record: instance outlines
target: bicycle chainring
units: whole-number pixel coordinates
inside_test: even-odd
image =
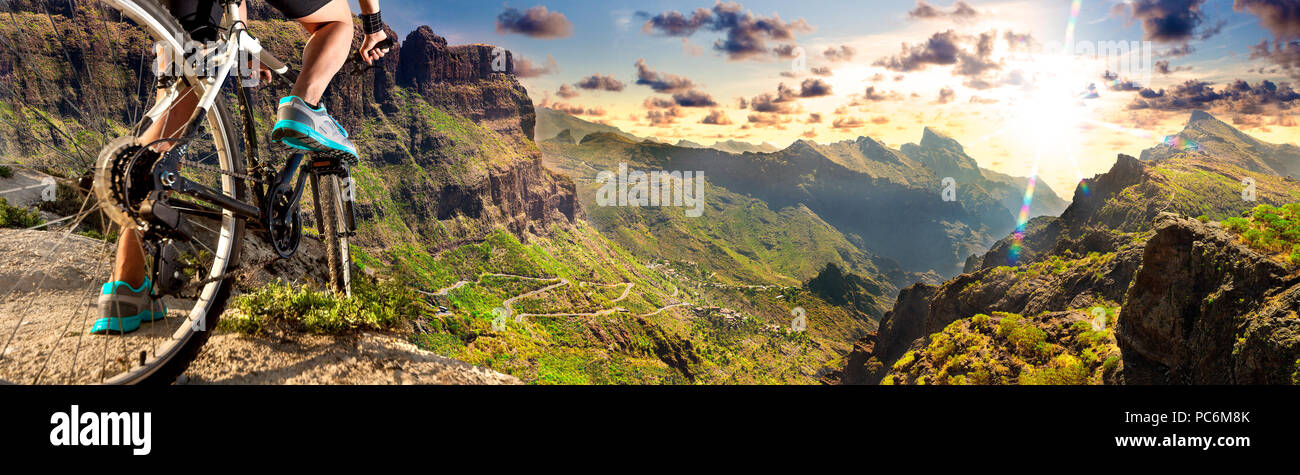
[[[269,210],[266,228],[268,239],[279,256],[286,259],[292,257],[298,249],[301,242],[303,228],[302,224],[301,209],[298,203],[294,198],[294,189],[288,186],[276,186],[268,196]]]

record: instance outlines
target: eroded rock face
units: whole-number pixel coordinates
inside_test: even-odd
[[[1238,243],[1236,238],[1219,227],[1165,213],[1157,219],[1156,232],[1145,248],[1142,266],[1131,286],[1115,333],[1124,357],[1124,378],[1128,384],[1291,384],[1300,348],[1300,320],[1295,316],[1300,307],[1300,280],[1281,263]]]
[[[931,301],[939,290],[939,287],[922,283],[918,283],[901,291],[893,309],[881,320],[874,348],[874,353],[878,359],[887,365],[900,357],[914,341],[931,333],[927,328],[931,326]]]
[[[455,46],[448,46],[445,39],[437,35],[427,26],[422,26],[408,35],[399,56],[395,78],[397,84],[417,92],[433,105],[443,110],[475,121],[505,135],[518,135],[524,139],[532,140],[536,121],[536,113],[525,89],[513,78],[514,66],[512,52],[491,45],[479,44]]]
[[[357,78],[343,77],[335,83],[337,104],[331,103],[331,110],[338,110],[346,126],[383,113],[385,125],[372,131],[380,140],[371,147],[371,155],[384,165],[402,165],[411,163],[428,172],[428,177],[404,177],[386,191],[393,200],[403,203],[417,221],[411,227],[432,240],[473,240],[496,228],[505,228],[525,240],[528,234],[544,234],[551,225],[570,225],[581,213],[572,181],[549,171],[542,165],[540,152],[532,140],[537,115],[525,88],[513,77],[514,65],[511,53],[486,44],[448,46],[447,41],[425,25],[412,32],[373,69]],[[469,120],[497,135],[473,139],[498,144],[500,152],[471,151],[492,156],[465,155],[465,138],[457,138],[431,127],[428,116],[411,117],[411,101],[422,101],[444,113]]]
[[[846,359],[845,367],[841,370],[832,371],[822,378],[823,384],[834,384],[857,385],[874,384],[881,379],[882,365],[875,356],[875,350],[878,336],[876,332],[871,332],[856,342]]]

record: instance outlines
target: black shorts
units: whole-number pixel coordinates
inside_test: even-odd
[[[178,20],[183,28],[197,41],[213,41],[217,39],[217,29],[221,22],[224,12],[220,0],[160,0]],[[332,0],[264,0],[290,19],[297,19],[309,16],[328,4]]]

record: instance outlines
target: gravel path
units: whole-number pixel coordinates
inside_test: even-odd
[[[436,384],[471,385],[523,384],[517,378],[421,350],[395,335],[375,333],[364,333],[355,336],[285,335],[252,337],[235,334],[219,334],[212,337],[178,383],[187,384],[294,384],[317,385],[324,384],[367,385],[410,384],[427,385]]]

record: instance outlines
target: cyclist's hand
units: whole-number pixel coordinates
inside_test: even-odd
[[[382,49],[376,48],[377,45],[388,38],[387,34],[383,30],[372,34],[365,35],[360,50],[362,59],[369,65],[373,65],[375,61],[383,57],[388,53],[388,49]]]
[[[249,77],[256,79],[258,84],[266,84],[271,82],[273,78],[273,73],[269,68],[269,67],[259,61],[251,61],[245,68],[246,72],[256,67],[256,71],[250,71]]]

